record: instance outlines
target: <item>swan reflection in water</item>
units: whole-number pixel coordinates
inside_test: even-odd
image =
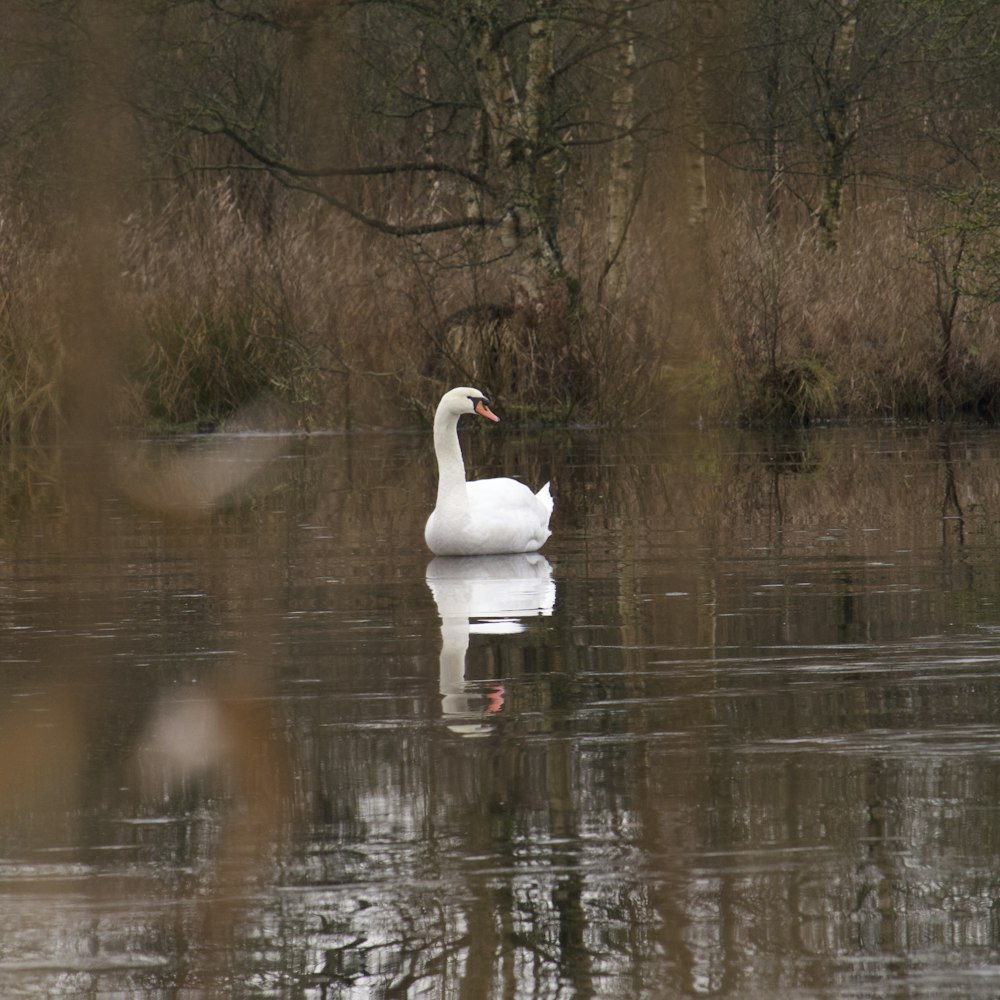
[[[443,713],[452,731],[467,736],[484,735],[491,730],[484,717],[498,713],[503,706],[504,690],[502,682],[493,684],[487,689],[481,684],[468,684],[465,679],[466,655],[471,634],[511,634],[524,631],[523,618],[552,615],[556,591],[548,561],[537,552],[507,555],[452,557],[436,557],[427,567],[426,580],[437,605],[441,620],[440,689]]]

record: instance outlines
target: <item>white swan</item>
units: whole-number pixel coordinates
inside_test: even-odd
[[[436,505],[425,526],[425,541],[435,555],[481,555],[523,553],[538,550],[551,534],[548,526],[554,503],[547,483],[536,493],[522,483],[509,478],[497,478],[467,482],[457,431],[458,419],[464,414],[476,413],[496,422],[500,419],[490,410],[488,399],[477,389],[461,387],[448,391],[441,399],[434,419],[434,440],[439,476]]]

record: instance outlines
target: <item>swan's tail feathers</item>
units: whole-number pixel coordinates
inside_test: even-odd
[[[547,510],[551,517],[554,505],[554,501],[550,491],[550,483],[547,482],[536,494],[536,497],[540,500]]]

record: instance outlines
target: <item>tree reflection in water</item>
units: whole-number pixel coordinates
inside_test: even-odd
[[[153,500],[164,487],[80,489],[72,452],[33,453],[0,476],[4,632],[0,758],[0,994],[22,996],[123,995],[593,997],[990,996],[999,941],[995,857],[1000,850],[998,736],[1000,441],[986,432],[883,429],[816,429],[787,440],[709,432],[656,437],[582,432],[475,442],[474,473],[512,467],[555,477],[557,525],[550,549],[525,565],[429,565],[420,537],[434,472],[408,435],[351,435],[282,440],[267,458],[219,443],[227,475],[208,476],[216,499],[191,514]],[[208,445],[179,441],[154,469],[170,469],[176,452]]]

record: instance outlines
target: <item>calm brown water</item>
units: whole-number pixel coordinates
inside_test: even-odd
[[[421,538],[435,483],[429,434],[210,439],[151,446],[107,469],[74,452],[13,453],[0,474],[0,626],[0,997],[46,997],[819,998],[997,997],[1000,988],[1000,431],[829,428],[779,439],[729,431],[651,435],[558,432],[519,436],[504,428],[466,439],[477,474],[518,471],[536,485],[552,477],[556,530],[542,558],[431,561]]]

